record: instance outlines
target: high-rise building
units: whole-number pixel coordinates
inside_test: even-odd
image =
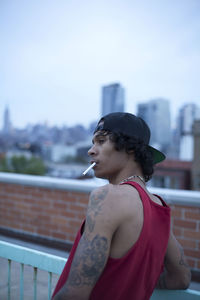
[[[151,131],[151,135],[150,144],[156,146],[161,150],[165,152],[170,143],[171,137],[170,115],[169,101],[165,99],[159,98],[157,99],[153,99],[145,103],[139,104],[138,107],[138,111],[137,115],[140,117],[144,119],[149,126]]]
[[[124,108],[125,96],[124,88],[118,83],[114,83],[116,84],[112,84],[105,86],[103,86],[102,91],[102,116],[103,116],[109,113],[116,112],[124,112]]]
[[[12,129],[10,118],[10,114],[8,106],[6,106],[4,113],[4,118],[3,129],[3,133],[5,134],[9,134],[11,131],[11,127]]]
[[[186,160],[191,161],[193,160],[193,154],[194,150],[193,145],[194,147],[193,129],[193,125],[195,121],[196,120],[200,120],[200,109],[196,104],[190,103],[191,104],[186,104],[181,108],[179,112],[178,125],[180,137],[180,157],[178,157],[182,160]]]
[[[194,147],[194,156],[192,164],[192,185],[194,190],[199,190],[200,192],[200,154],[199,156],[200,150],[200,118],[199,120],[195,120],[193,126]]]

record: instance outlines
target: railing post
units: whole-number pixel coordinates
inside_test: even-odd
[[[52,280],[52,272],[48,272],[48,300],[52,299],[51,298],[51,294]]]
[[[11,286],[11,261],[12,260],[8,259],[8,300],[10,300]]]
[[[24,298],[24,264],[21,263],[20,266],[20,300],[23,300]]]
[[[37,298],[37,269],[38,268],[34,267],[34,279],[33,277],[34,285],[34,300],[38,299]]]

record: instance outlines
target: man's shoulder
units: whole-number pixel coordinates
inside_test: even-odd
[[[90,200],[94,203],[98,203],[102,202],[105,206],[112,206],[115,211],[117,208],[121,209],[121,207],[126,208],[131,201],[131,205],[132,204],[140,198],[138,191],[136,189],[129,185],[120,185],[106,184],[106,185],[99,187],[92,191],[91,195],[90,196]]]
[[[92,195],[97,195],[102,193],[106,195],[106,196],[110,198],[123,196],[124,194],[127,195],[131,194],[132,196],[137,195],[138,195],[137,189],[129,185],[116,185],[108,183],[108,184],[105,185],[97,188],[92,191],[91,194]]]
[[[138,209],[141,209],[141,202],[140,197],[137,190],[130,186],[126,185],[116,185],[109,184],[99,187],[91,192],[87,213],[87,221],[89,217],[95,218],[95,222],[99,224],[99,226],[104,228],[106,226],[115,230],[124,222],[131,218],[135,218],[138,213]]]

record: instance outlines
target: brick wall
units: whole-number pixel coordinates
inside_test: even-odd
[[[26,186],[14,184],[0,183],[0,227],[18,230],[20,232],[47,237],[58,240],[63,240],[69,243],[72,243],[75,235],[85,215],[88,199],[88,194],[84,193],[59,190],[55,189],[49,189],[40,187]]]
[[[76,233],[85,215],[89,195],[89,191],[81,191],[62,189],[51,187],[41,187],[37,185],[28,185],[2,182],[0,181],[0,230],[13,230],[19,233],[28,234],[34,237],[43,238],[58,242],[72,243]],[[200,204],[195,207],[194,205],[188,205],[171,204],[173,230],[175,235],[182,245],[191,268],[200,272]]]
[[[189,264],[191,268],[196,269],[200,271],[200,207],[192,207],[175,205],[171,205],[171,210],[173,230],[176,237],[183,247],[186,256]]]

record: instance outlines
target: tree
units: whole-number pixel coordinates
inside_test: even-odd
[[[5,172],[10,172],[24,174],[40,175],[44,175],[46,172],[46,168],[42,159],[37,157],[35,157],[27,158],[23,155],[19,156],[14,156],[9,160],[5,158],[1,159],[0,162],[0,171]]]

